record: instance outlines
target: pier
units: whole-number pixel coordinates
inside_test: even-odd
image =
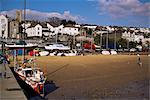
[[[16,79],[13,74],[8,65],[0,64],[0,100],[27,100],[27,99],[22,89],[19,85]]]

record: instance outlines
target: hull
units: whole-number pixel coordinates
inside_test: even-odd
[[[43,93],[43,88],[46,80],[45,78],[43,82],[42,82],[38,80],[33,77],[27,77],[21,74],[20,73],[20,72],[15,71],[15,72],[19,78],[32,88],[33,90],[41,96],[45,95]]]
[[[15,44],[11,45],[7,44],[4,46],[10,49],[25,48],[33,48],[39,46],[37,44],[33,44],[21,45],[17,45]]]

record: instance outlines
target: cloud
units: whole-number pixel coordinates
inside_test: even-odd
[[[108,14],[114,18],[120,18],[133,15],[142,16],[150,16],[150,3],[146,2],[147,3],[143,3],[138,0],[98,0],[100,7],[100,14]]]
[[[56,12],[42,12],[35,10],[27,9],[26,12],[26,19],[34,20],[38,20],[42,21],[46,20],[51,17],[57,17],[61,19],[72,20],[76,21],[80,21],[84,20],[84,18],[78,15],[73,15],[69,12],[71,11],[64,11],[64,13],[63,14]],[[14,10],[6,11],[2,11],[1,14],[8,15],[10,17],[15,18],[16,12],[17,9],[12,9]]]

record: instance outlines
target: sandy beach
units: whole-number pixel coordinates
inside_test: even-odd
[[[91,56],[87,56],[65,57],[52,57],[48,56],[42,57],[36,57],[36,64],[45,72],[48,79],[49,80],[53,80],[56,86],[58,86],[58,89],[57,89],[46,96],[49,100],[104,100],[138,100],[148,100],[149,96],[149,81],[150,77],[149,76],[150,66],[149,64],[150,60],[148,56],[147,55],[143,55],[141,56],[142,66],[137,65],[138,59],[139,58],[135,55],[111,55],[107,56],[103,55],[89,55]]]

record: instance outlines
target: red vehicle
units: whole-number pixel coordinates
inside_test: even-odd
[[[30,51],[29,54],[31,56],[37,55],[35,56],[39,55],[39,52]]]
[[[95,44],[90,45],[92,44],[90,43],[86,43],[83,45],[84,49],[91,49],[91,47],[94,51],[96,49]]]

